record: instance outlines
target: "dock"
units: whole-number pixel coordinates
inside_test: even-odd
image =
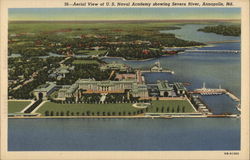
[[[163,73],[169,73],[174,74],[174,71],[166,69],[162,69],[164,70],[158,71],[145,70],[141,70],[142,73],[158,73],[156,72]]]
[[[188,92],[192,94],[208,95],[218,95],[225,94],[230,97],[233,101],[238,102],[237,106],[236,107],[238,111],[241,111],[240,104],[240,98],[239,98],[230,91],[226,89],[222,89],[220,85],[219,88],[207,88],[205,87],[205,83],[203,83],[203,87],[201,88],[196,89],[193,91]]]

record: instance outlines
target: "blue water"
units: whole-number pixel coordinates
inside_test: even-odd
[[[240,50],[241,48],[241,46],[239,42],[234,42],[232,43],[227,43],[211,44],[210,45],[200,48],[196,48],[199,50]]]
[[[73,151],[96,150],[195,150],[240,150],[240,119],[220,118],[205,118],[187,119],[153,119],[80,119],[9,119],[8,138],[8,146],[10,151]],[[240,97],[240,76],[240,54],[224,53],[217,54],[213,53],[184,53],[182,54],[143,61],[126,61],[119,58],[109,58],[103,59],[107,62],[115,61],[129,65],[135,68],[149,69],[155,62],[159,60],[163,68],[172,70],[176,73],[173,75],[165,73],[145,73],[144,75],[147,83],[154,83],[158,80],[164,80],[186,82],[192,83],[187,88],[191,90],[202,87],[202,83],[206,81],[206,87],[211,88],[215,88],[220,85],[224,88],[228,89],[235,94]],[[215,114],[228,113],[238,113],[235,107],[236,104],[226,95],[220,96],[201,96],[204,101]],[[190,38],[197,41],[201,38],[202,42],[225,40],[237,40],[241,38],[237,37],[228,37],[202,32],[197,33],[199,36],[192,36],[188,33],[184,32],[188,28],[191,34],[197,28],[202,26],[191,27],[185,24],[182,32],[178,32],[178,36]],[[199,49],[206,49],[240,50],[240,43],[221,43],[208,46]],[[205,36],[205,39],[201,36]]]
[[[181,29],[173,30],[169,30],[161,31],[161,33],[172,33],[176,35],[176,37],[182,39],[190,41],[206,42],[217,41],[237,40],[240,40],[240,37],[230,36],[223,36],[213,33],[197,32],[198,29],[203,28],[206,26],[210,25],[214,25],[213,24],[188,24],[183,26],[182,27]]]
[[[211,110],[212,113],[217,114],[229,113],[230,114],[240,114],[240,113],[235,106],[239,103],[234,101],[226,95],[224,94],[225,95],[213,96],[202,96],[202,100],[206,103]]]
[[[71,119],[9,119],[9,137],[8,142],[10,151],[73,151],[96,150],[129,150],[133,151],[156,150],[240,150],[240,119],[171,119],[167,120],[155,119],[136,119],[132,120],[126,119]]]
[[[157,59],[153,59],[146,61],[125,61],[119,58],[105,58],[104,60],[107,62],[111,62],[115,61],[121,63],[127,64],[133,67],[148,69],[156,62],[159,60],[163,68],[172,70],[176,73],[172,76],[165,73],[144,73],[147,83],[155,83],[157,79],[161,80],[166,79],[172,81],[189,82],[192,84],[188,88],[192,90],[197,88],[201,88],[204,81],[206,84],[207,88],[218,88],[220,84],[224,88],[231,90],[235,95],[240,96],[240,82],[241,78],[240,65],[240,54],[226,53],[221,53],[217,54],[213,53],[183,53],[183,54],[165,57],[162,57]]]

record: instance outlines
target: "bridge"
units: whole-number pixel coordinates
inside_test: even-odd
[[[233,53],[238,54],[242,52],[239,50],[185,50],[185,52],[201,53]]]

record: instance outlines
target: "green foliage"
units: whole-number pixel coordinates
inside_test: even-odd
[[[240,36],[241,34],[241,29],[240,25],[219,25],[215,26],[207,26],[203,28],[197,30],[200,31],[201,31],[209,33],[213,33],[220,34],[226,36]]]

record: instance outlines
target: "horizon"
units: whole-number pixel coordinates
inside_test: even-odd
[[[149,20],[141,20],[137,19],[139,20],[9,20],[9,22],[53,22],[51,23],[56,22],[172,22],[189,21],[207,21],[205,22],[210,21],[239,21],[242,19],[179,19],[163,20],[159,20],[161,19],[157,20],[157,19],[155,20],[147,19]]]
[[[9,12],[9,21],[160,21],[183,20],[240,20],[241,11],[240,8],[10,8],[8,12]]]

